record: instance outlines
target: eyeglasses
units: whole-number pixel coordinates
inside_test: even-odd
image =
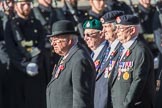
[[[116,26],[117,28],[117,30],[123,31],[131,27],[132,26]]]
[[[84,36],[90,37],[94,37],[94,34],[96,34],[100,32],[101,31],[95,31],[97,32],[89,33],[84,33]]]
[[[59,43],[67,41],[65,39],[59,40],[61,39],[54,40],[53,38],[49,38],[49,42],[52,43]]]

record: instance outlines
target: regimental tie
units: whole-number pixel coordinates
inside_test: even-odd
[[[117,60],[120,61],[121,58],[123,53],[124,48],[125,47],[121,46],[119,51],[119,55]]]
[[[104,53],[104,58],[101,64],[100,69],[101,71],[104,66],[107,60],[111,47],[107,47],[105,54]]]
[[[121,59],[123,52],[124,48],[125,47],[121,46],[119,51],[119,55],[117,60],[118,72],[118,79],[119,81],[122,71],[121,73],[122,64],[121,66],[122,61],[121,63]]]
[[[94,54],[94,52],[91,53],[91,57],[93,60]]]

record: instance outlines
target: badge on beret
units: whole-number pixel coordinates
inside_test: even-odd
[[[90,27],[90,22],[87,22],[86,27]]]
[[[89,19],[93,19],[92,15],[91,17],[90,15]]]
[[[100,18],[101,23],[104,23],[105,22],[104,18]]]
[[[123,75],[123,79],[126,80],[128,80],[130,76],[128,72],[125,72]]]
[[[116,20],[117,23],[120,23],[121,21],[120,17],[117,17]]]

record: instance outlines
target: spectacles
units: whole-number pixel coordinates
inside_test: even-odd
[[[49,38],[49,42],[52,43],[59,43],[67,41],[65,39],[63,40],[57,39],[59,40],[55,40],[51,38]]]
[[[120,26],[116,26],[117,28],[117,30],[123,31],[131,27],[132,26],[122,26],[124,27]]]
[[[93,37],[93,35],[100,32],[101,31],[96,31],[98,32],[88,33],[84,33],[84,36],[91,37]]]

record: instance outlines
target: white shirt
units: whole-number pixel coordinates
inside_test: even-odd
[[[118,44],[119,42],[119,40],[117,38],[115,41],[111,43],[110,48],[111,48],[109,54],[107,58],[108,59],[110,55],[114,50]]]
[[[104,41],[94,50],[93,51],[94,54],[92,59],[93,59],[94,62],[97,58],[99,54],[105,45],[106,43],[106,41]]]

